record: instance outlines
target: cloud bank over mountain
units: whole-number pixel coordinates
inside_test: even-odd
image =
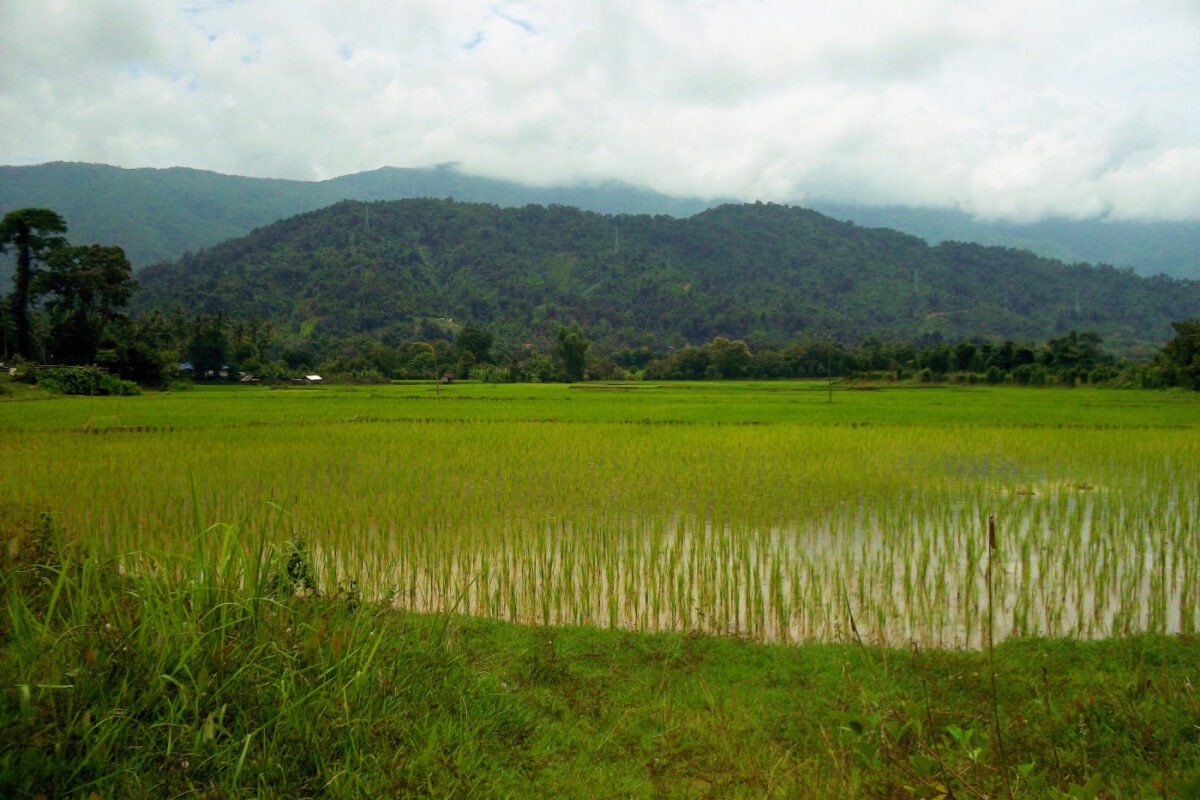
[[[1200,6],[1190,0],[1051,2],[1008,0],[814,3],[650,0],[570,3],[484,0],[320,3],[315,0],[110,0],[17,0],[0,7],[0,160],[14,165],[73,159],[133,166],[183,165],[251,176],[320,179],[385,165],[420,166],[452,161],[469,173],[536,183],[623,181],[686,197],[957,207],[980,217],[1027,221],[1049,216],[1200,220]]]

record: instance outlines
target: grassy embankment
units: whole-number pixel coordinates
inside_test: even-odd
[[[370,391],[210,392],[133,398],[4,402],[4,463],[22,465],[5,484],[4,714],[0,782],[18,794],[365,796],[779,796],[1144,794],[1193,791],[1200,768],[1200,714],[1191,685],[1196,662],[1195,544],[1196,400],[1147,393],[970,391],[838,392],[830,405],[813,385],[738,386],[698,389],[571,390],[548,387],[456,387],[440,402],[416,387]],[[989,555],[996,559],[997,631],[1021,634],[996,649],[994,694],[986,651],[934,647],[987,641]],[[978,544],[987,512],[1002,520],[997,552]],[[738,631],[739,639],[680,633],[632,633],[622,628]],[[528,627],[484,621],[482,617],[612,627]],[[1118,637],[1095,642],[1031,637],[1042,633]],[[807,641],[802,647],[750,643],[745,637]]]

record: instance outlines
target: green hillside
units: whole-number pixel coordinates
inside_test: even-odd
[[[138,308],[174,308],[272,320],[284,330],[403,338],[419,334],[431,318],[474,322],[511,341],[547,340],[561,323],[576,319],[593,340],[605,347],[677,346],[725,336],[767,345],[809,335],[856,341],[868,335],[913,340],[940,335],[948,340],[971,336],[1040,340],[1072,330],[1095,330],[1118,352],[1145,352],[1171,336],[1170,321],[1195,316],[1200,306],[1200,282],[1139,277],[1131,271],[1046,260],[1024,251],[959,243],[930,246],[918,238],[888,230],[863,228],[804,209],[771,204],[725,205],[682,220],[667,216],[604,215],[564,206],[510,207],[424,199],[373,203],[346,202],[281,221],[182,260],[144,269]]]
[[[5,211],[25,207],[52,207],[69,222],[71,240],[82,243],[98,242],[123,247],[135,268],[159,261],[178,259],[183,253],[194,251],[246,233],[278,219],[328,204],[308,197],[310,185],[302,182],[235,177],[185,168],[128,170],[104,165],[59,162],[32,167],[0,167],[0,207]]]
[[[171,261],[284,218],[344,200],[392,200],[427,197],[518,206],[530,204],[567,205],[603,213],[693,215],[712,205],[698,199],[676,198],[622,184],[541,187],[468,175],[452,164],[429,168],[386,168],[315,182],[245,178],[192,169],[125,169],[103,165],[59,162],[34,166],[0,166],[0,214],[21,207],[50,207],[68,219],[75,242],[115,244],[124,248],[135,269],[161,261]],[[1026,249],[1045,257],[1129,267],[1145,275],[1163,274],[1200,280],[1200,224],[1193,222],[1157,222],[1053,219],[1029,224],[985,222],[953,209],[886,207],[822,203],[816,199],[809,204],[824,214],[868,227],[886,227],[919,236],[931,244],[952,240]]]

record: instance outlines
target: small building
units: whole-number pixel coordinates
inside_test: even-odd
[[[304,376],[303,382],[307,384],[312,384],[323,383],[323,378],[319,375],[313,374]]]

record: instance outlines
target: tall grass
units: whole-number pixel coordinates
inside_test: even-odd
[[[235,526],[219,525],[190,533],[192,548],[177,553],[140,550],[115,563],[104,548],[71,539],[43,516],[36,536],[8,540],[0,564],[0,598],[5,604],[0,628],[7,658],[0,666],[5,693],[0,708],[5,747],[0,748],[0,793],[15,797],[322,796],[449,796],[462,789],[441,765],[452,757],[471,770],[488,759],[487,743],[528,735],[529,714],[491,682],[469,671],[447,645],[445,620],[411,618],[405,624],[340,590],[315,598],[298,583],[294,548],[281,549]],[[469,719],[456,713],[461,703],[474,709]],[[505,769],[489,768],[495,780],[505,779]]]

